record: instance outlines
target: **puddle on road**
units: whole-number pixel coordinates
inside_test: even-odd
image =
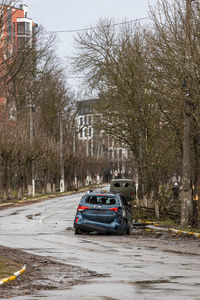
[[[79,242],[83,243],[87,243],[97,245],[99,245],[99,243],[87,240],[82,240]]]
[[[35,214],[27,215],[26,218],[34,220],[34,219],[38,219],[36,218],[42,214],[40,213]]]
[[[20,212],[25,210],[26,209],[22,209],[15,211],[9,214],[1,216],[0,217],[6,217],[19,214]]]
[[[47,298],[49,296],[41,295],[40,294],[40,298]],[[35,297],[34,295],[31,297],[36,298],[38,298],[36,300],[40,300],[39,299],[37,295]],[[29,299],[31,300],[35,300],[35,299]]]
[[[171,276],[168,278],[172,279],[176,279],[187,278],[184,276]]]
[[[170,283],[170,281],[165,279],[161,280],[148,280],[140,281],[130,282],[128,283],[140,285],[143,286],[151,285],[155,284]]]
[[[199,256],[199,254],[197,253],[187,253],[180,251],[174,250],[170,250],[166,249],[168,250],[163,250],[163,252],[171,253],[181,255],[188,256],[192,255],[195,256]]]
[[[147,247],[146,248],[146,249],[150,249],[151,250],[157,248],[156,246],[149,246]]]
[[[11,212],[10,216],[15,215],[16,215],[20,212],[18,211],[16,211],[12,213]]]
[[[74,231],[74,228],[72,227],[68,227],[64,230],[69,231]]]

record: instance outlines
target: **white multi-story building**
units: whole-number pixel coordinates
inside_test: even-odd
[[[77,119],[78,135],[78,140],[83,142],[85,144],[86,154],[88,156],[94,156],[98,159],[103,157],[107,159],[109,166],[109,171],[108,180],[114,177],[126,177],[128,173],[127,161],[128,157],[128,150],[121,145],[115,140],[109,136],[98,126],[98,130],[95,126],[96,122],[101,122],[101,115],[95,112],[93,108],[98,99],[92,99],[90,100],[78,101],[77,105],[78,109]],[[103,181],[103,178],[101,178],[100,174],[97,174],[97,182],[99,183]],[[88,174],[88,182],[92,182],[92,178]]]

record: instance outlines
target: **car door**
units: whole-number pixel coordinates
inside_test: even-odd
[[[131,219],[131,210],[129,205],[127,201],[123,195],[121,195],[122,207],[123,207],[124,215],[127,221],[127,223],[129,223]]]

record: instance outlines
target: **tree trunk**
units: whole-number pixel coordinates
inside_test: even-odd
[[[158,200],[155,200],[155,217],[158,221],[159,219],[159,204]]]
[[[181,192],[181,225],[185,226],[189,226],[193,225],[193,206],[192,195],[191,188],[183,188]]]
[[[190,137],[191,123],[190,116],[188,116],[186,112],[184,118],[184,130],[183,151],[183,188],[181,194],[181,225],[185,226],[189,226],[192,225],[193,211],[192,195],[191,182],[191,144]]]

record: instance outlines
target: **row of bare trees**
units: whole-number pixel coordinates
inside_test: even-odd
[[[74,102],[72,94],[66,82],[64,69],[55,52],[56,45],[54,36],[48,35],[39,27],[35,29],[32,37],[24,43],[24,45],[15,51],[11,51],[9,47],[9,42],[4,35],[5,29],[5,21],[3,6],[8,5],[15,4],[14,1],[5,1],[1,6],[1,22],[0,26],[1,38],[0,57],[0,98],[5,100],[5,104],[0,104],[0,199],[7,199],[14,196],[20,198],[28,194],[33,195],[33,179],[37,193],[44,193],[59,189],[60,171],[60,121],[62,118],[63,130],[63,161],[64,175],[66,179],[65,185],[65,189],[72,187],[76,179],[76,185],[83,184],[90,169],[94,173],[97,168],[103,164],[102,160],[86,156],[85,146],[80,144],[74,135],[75,129],[76,106]],[[76,143],[76,151],[74,151],[74,143]]]
[[[183,177],[189,178],[190,185],[186,187],[189,192],[189,199],[182,199],[182,206],[187,213],[182,220],[182,224],[194,224],[197,219],[197,203],[191,208],[190,203],[193,203],[192,193],[199,188],[199,162],[200,148],[199,135],[200,129],[199,116],[200,74],[200,32],[199,28],[200,8],[199,1],[183,0],[176,0],[172,1],[160,0],[154,8],[150,8],[150,23],[144,26],[131,23],[116,27],[113,20],[104,20],[99,23],[96,29],[79,34],[76,39],[77,56],[75,57],[74,64],[77,72],[84,72],[87,86],[99,94],[100,104],[96,108],[103,116],[101,126],[105,131],[128,147],[137,166],[136,171],[139,182],[140,197],[154,195],[154,203],[161,201],[161,186],[166,185],[175,173]],[[184,118],[189,118],[190,128],[184,126]],[[182,171],[185,163],[191,163],[186,172]],[[183,138],[188,129],[187,141]]]

